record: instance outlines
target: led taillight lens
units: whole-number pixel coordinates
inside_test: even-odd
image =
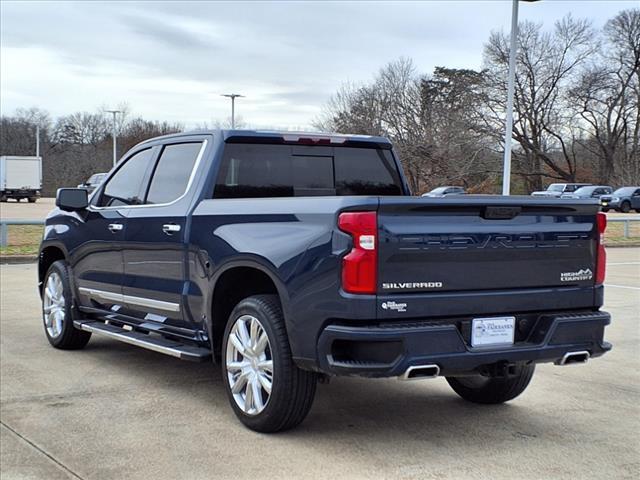
[[[341,230],[351,235],[353,239],[353,249],[343,258],[342,269],[342,287],[345,292],[359,294],[375,294],[377,289],[377,212],[346,212],[339,215],[338,225]]]
[[[597,225],[597,241],[596,264],[595,281],[596,285],[600,285],[604,283],[606,270],[606,254],[604,244],[604,236],[607,224],[607,219],[606,214],[602,212],[598,212],[596,221]]]

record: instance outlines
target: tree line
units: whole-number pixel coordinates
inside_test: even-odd
[[[515,83],[512,172],[512,193],[528,193],[552,182],[591,182],[612,185],[639,185],[640,179],[639,133],[640,75],[640,8],[620,11],[597,31],[589,21],[566,16],[547,30],[542,24],[525,21],[519,25]],[[384,66],[370,83],[343,85],[329,101],[315,126],[322,130],[388,136],[393,140],[402,160],[413,192],[420,193],[439,185],[462,185],[475,192],[496,193],[500,191],[509,57],[509,35],[494,31],[484,46],[482,71],[437,67],[432,74],[419,73],[411,59],[401,58]]]
[[[63,116],[53,120],[47,111],[36,108],[17,110],[13,116],[3,116],[0,120],[0,155],[23,155],[28,156],[36,154],[36,126],[40,131],[40,154],[43,159],[43,196],[53,196],[57,188],[64,186],[74,186],[83,182],[94,173],[109,171],[113,164],[113,127],[111,115],[102,108],[93,113],[81,112]],[[153,121],[131,116],[127,106],[122,104],[118,109],[122,112],[116,116],[117,158],[138,143],[152,137],[182,131],[183,124]]]

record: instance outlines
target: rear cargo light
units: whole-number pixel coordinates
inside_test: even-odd
[[[604,283],[606,270],[606,254],[604,244],[604,236],[607,224],[607,218],[606,214],[602,212],[598,212],[596,221],[597,225],[597,241],[596,264],[595,281],[596,285],[600,285]]]
[[[306,145],[322,145],[341,144],[345,143],[346,139],[345,137],[333,136],[328,137],[314,136],[304,136],[296,135],[286,134],[282,137],[286,143],[296,143]]]
[[[343,258],[342,271],[342,287],[345,292],[359,294],[376,294],[377,284],[377,212],[346,212],[339,215],[338,225],[341,230],[350,234],[353,239],[353,249]]]

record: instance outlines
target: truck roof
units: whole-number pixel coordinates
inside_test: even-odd
[[[392,145],[389,139],[379,136],[314,132],[284,131],[254,130],[226,129],[219,129],[215,130],[200,130],[171,134],[146,140],[145,142],[160,139],[177,138],[205,134],[221,135],[226,143],[255,143],[320,145],[391,149]]]

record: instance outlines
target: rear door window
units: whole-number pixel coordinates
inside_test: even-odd
[[[169,203],[177,199],[185,193],[197,158],[201,148],[202,142],[185,143],[165,145],[161,153],[153,174],[149,188],[146,203],[151,204],[160,204]]]
[[[243,198],[344,195],[402,195],[402,189],[399,175],[389,150],[337,147],[309,147],[304,149],[287,145],[227,144],[225,148],[215,187],[214,198]]]

